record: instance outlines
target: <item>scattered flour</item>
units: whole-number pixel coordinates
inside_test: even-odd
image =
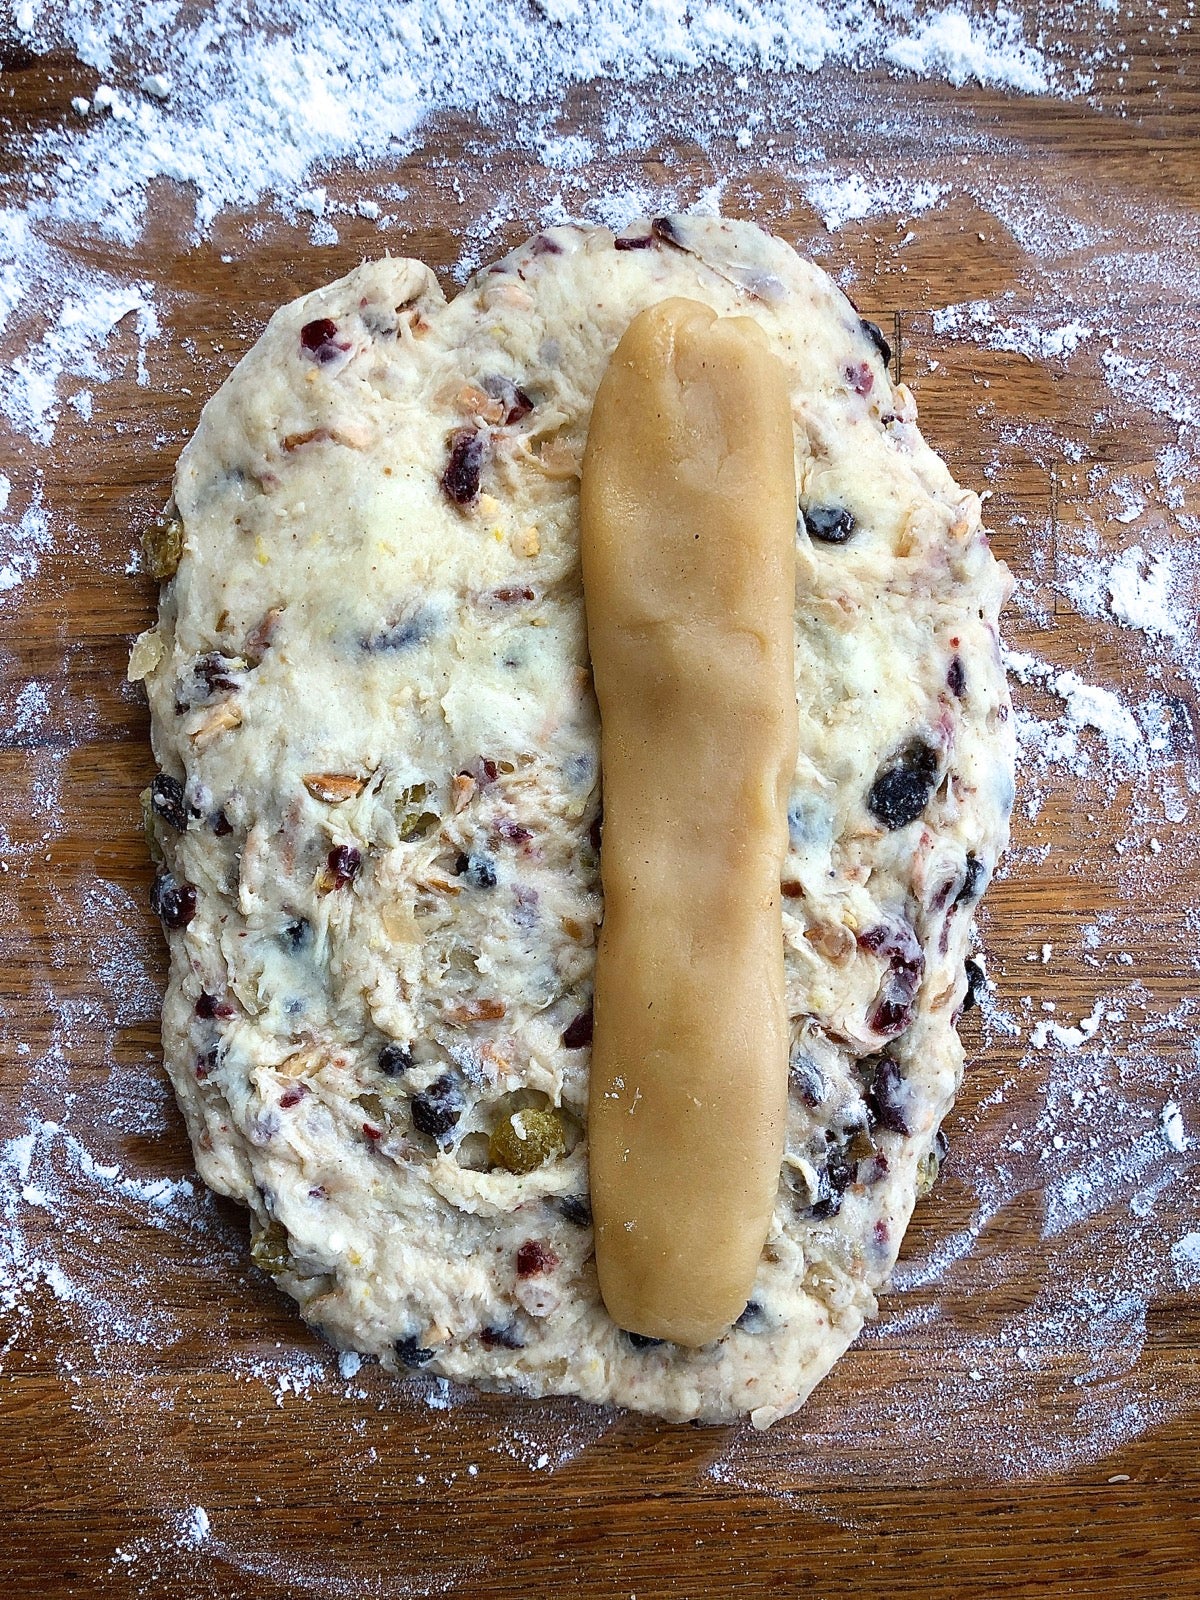
[[[1172,312],[1194,298],[1200,244],[1173,213],[1046,173],[1013,183],[993,119],[933,118],[872,78],[872,118],[860,131],[861,67],[1022,92],[1087,97],[1113,57],[1103,25],[1087,49],[1043,7],[1036,35],[1012,8],[670,0],[496,0],[484,29],[465,0],[367,1],[353,8],[280,0],[250,22],[237,0],[194,10],[22,2],[14,19],[30,47],[74,50],[70,115],[21,146],[18,176],[0,187],[0,603],[18,654],[21,614],[47,557],[91,558],[54,455],[68,431],[89,450],[171,451],[153,420],[114,417],[104,391],[116,379],[148,385],[174,315],[143,229],[160,192],[184,201],[179,250],[241,228],[248,254],[259,229],[293,229],[316,279],[351,222],[394,250],[425,226],[455,231],[460,281],[512,231],[578,216],[619,226],[637,211],[745,206],[757,171],[779,174],[777,226],[853,283],[855,225],[870,221],[878,260],[902,275],[923,214],[959,213],[1020,258],[1021,293],[949,305],[915,322],[941,342],[1028,359],[1073,397],[1053,422],[1002,418],[983,380],[977,424],[1000,527],[1029,557],[1033,575],[1096,627],[1078,671],[1051,663],[1036,615],[1009,657],[1024,761],[1023,804],[1007,869],[1055,886],[1043,903],[1068,907],[1032,961],[995,955],[980,1010],[990,1050],[969,1079],[939,1200],[918,1219],[881,1320],[792,1425],[716,1446],[715,1480],[806,1503],[837,1520],[840,1487],[904,1469],[923,1481],[1022,1477],[1100,1459],[1191,1401],[1151,1365],[1146,1312],[1158,1297],[1200,1285],[1200,1233],[1179,1231],[1180,1200],[1197,1182],[1196,981],[1172,1012],[1150,993],[1162,974],[1143,971],[1143,918],[1167,910],[1196,944],[1200,912],[1179,866],[1200,781],[1186,704],[1200,686],[1193,652],[1199,515],[1200,353]],[[50,1343],[84,1429],[122,1442],[124,1485],[149,1530],[113,1553],[113,1571],[149,1600],[174,1573],[226,1568],[347,1600],[441,1592],[473,1574],[470,1561],[444,1569],[440,1534],[384,1579],[340,1551],[301,1554],[203,1509],[221,1489],[181,1422],[209,1422],[204,1395],[155,1377],[159,1356],[192,1334],[183,1309],[196,1274],[226,1286],[247,1273],[244,1228],[166,1156],[179,1127],[152,1051],[127,1038],[156,1014],[161,958],[127,889],[43,856],[88,827],[60,741],[65,727],[104,732],[108,689],[85,688],[66,647],[61,678],[30,672],[5,692],[6,741],[27,761],[23,779],[0,803],[0,952],[33,963],[31,1015],[0,1013],[0,1035],[27,1077],[0,1125],[0,1373],[18,1373],[26,1349]],[[354,1354],[327,1352],[294,1323],[272,1355],[213,1307],[212,1371],[237,1378],[249,1425],[278,1427],[318,1404],[344,1421],[338,1492],[450,1493],[464,1417],[484,1446],[466,1474],[555,1472],[599,1445],[614,1419],[577,1405],[523,1404],[500,1411],[441,1381],[394,1384]],[[1144,475],[1095,464],[1075,536],[1041,529],[1006,492],[1010,473],[1091,461],[1093,435],[1117,437],[1130,416],[1156,419],[1163,439]],[[438,153],[438,120],[459,114],[475,129],[470,161],[451,172]],[[702,153],[700,180],[651,171],[645,158],[684,137]],[[42,893],[51,929],[45,949],[25,951],[23,903]],[[1088,856],[1108,807],[1125,831],[1115,865]],[[421,154],[433,196],[417,203],[395,179],[410,154]],[[1069,891],[1101,885],[1123,909],[1099,912]],[[581,87],[592,97],[584,128],[562,113]],[[1162,49],[1174,23],[1148,15],[1138,25]],[[1037,835],[1044,816],[1071,818],[1078,834]],[[347,163],[364,175],[350,201],[336,181]],[[1004,949],[1001,913],[987,909],[984,935]],[[511,152],[539,163],[530,177],[508,177]],[[1115,527],[1138,541],[1114,553],[1101,539]],[[1132,283],[1159,312],[1127,311]],[[86,971],[75,952],[81,925],[90,931]],[[1012,1310],[981,1314],[994,1289]]]

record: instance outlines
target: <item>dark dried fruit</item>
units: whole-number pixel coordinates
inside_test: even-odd
[[[823,1075],[815,1062],[808,1056],[802,1053],[796,1053],[792,1058],[789,1065],[789,1090],[798,1096],[805,1105],[813,1108],[820,1104],[825,1095],[826,1087]]]
[[[947,672],[946,682],[948,688],[957,698],[962,698],[965,692],[966,684],[965,668],[960,657],[956,655],[951,659]]]
[[[189,824],[182,783],[165,773],[158,773],[152,781],[150,792],[152,810],[177,832],[184,832]]]
[[[184,525],[178,517],[164,513],[147,527],[143,535],[143,549],[150,573],[159,582],[166,582],[175,575],[181,559],[184,539]]]
[[[665,1340],[644,1335],[626,1330],[622,1330],[631,1346],[637,1350],[644,1350],[658,1347],[664,1344]]]
[[[590,1207],[586,1199],[580,1196],[564,1195],[550,1198],[549,1202],[565,1220],[579,1227],[589,1226],[592,1220]]]
[[[555,240],[543,234],[539,234],[533,242],[531,255],[538,256],[545,254],[558,255],[563,253],[562,248]]]
[[[396,1358],[403,1366],[411,1368],[421,1367],[428,1363],[436,1354],[435,1350],[421,1346],[414,1335],[396,1339],[393,1345],[393,1351]]]
[[[591,1043],[593,1038],[594,1024],[594,1015],[591,1005],[586,1011],[579,1013],[568,1025],[561,1035],[561,1042],[566,1049],[579,1049]]]
[[[306,947],[311,943],[312,935],[311,925],[307,919],[302,917],[297,917],[284,925],[281,936],[287,948],[293,951],[298,951]]]
[[[460,853],[456,859],[455,874],[463,878],[474,888],[489,889],[496,886],[497,876],[494,862],[486,856]]]
[[[967,985],[961,1009],[965,1012],[974,1008],[982,991],[986,988],[986,976],[980,964],[969,957],[965,963],[965,970]]]
[[[885,366],[891,364],[892,354],[890,346],[878,325],[865,318],[860,318],[860,329],[879,354]]]
[[[330,881],[330,888],[336,890],[353,881],[361,867],[362,861],[361,851],[351,846],[335,846],[327,855],[327,869]]]
[[[924,956],[914,931],[908,923],[902,922],[874,927],[858,934],[858,945],[888,961],[888,970],[880,986],[868,1023],[872,1030],[884,1037],[893,1037],[907,1027],[911,1017],[913,1003],[924,972]]]
[[[845,543],[855,531],[856,521],[852,513],[847,508],[836,506],[818,506],[807,509],[802,508],[801,513],[804,525],[810,537],[820,542],[835,544]]]
[[[497,375],[492,375],[483,379],[482,388],[492,398],[505,407],[505,414],[502,420],[502,425],[508,426],[528,415],[533,409],[533,401],[524,389],[508,378]]]
[[[867,808],[885,828],[891,831],[904,827],[921,815],[936,784],[939,760],[938,753],[922,738],[913,738],[880,769],[867,796]]]
[[[485,1327],[480,1334],[480,1339],[485,1348],[490,1349],[503,1348],[501,1349],[518,1350],[524,1348],[524,1342],[516,1328]]]
[[[288,1087],[280,1097],[279,1106],[284,1109],[291,1109],[300,1103],[310,1092],[306,1084],[298,1083]]]
[[[451,434],[447,442],[449,450],[448,460],[440,481],[442,490],[453,503],[460,506],[472,505],[478,498],[482,471],[487,454],[487,437],[478,429],[460,429]]]
[[[522,1278],[539,1275],[552,1271],[558,1264],[559,1259],[553,1250],[536,1240],[526,1240],[519,1246],[516,1261],[517,1275]]]
[[[156,878],[151,890],[150,905],[155,914],[159,916],[167,928],[175,930],[184,928],[193,920],[197,909],[197,891],[190,883],[178,881],[169,873],[161,873]]]
[[[639,235],[619,236],[614,239],[614,248],[619,251],[639,250],[652,247],[655,242],[654,233]]]
[[[824,1220],[834,1216],[840,1211],[846,1188],[854,1181],[858,1163],[845,1146],[833,1145],[828,1152],[824,1166],[818,1171],[816,1198],[809,1214],[816,1220]]]
[[[899,1063],[885,1054],[873,1061],[868,1089],[863,1097],[878,1126],[887,1131],[908,1135],[911,1131],[908,1115],[908,1097]]]
[[[208,822],[216,836],[223,837],[232,833],[233,827],[223,809],[219,809],[210,815]]]
[[[655,238],[681,249],[686,249],[685,242],[674,218],[665,216],[653,218],[651,225],[652,233]]]
[[[196,700],[210,700],[219,695],[237,691],[240,683],[232,674],[237,671],[237,664],[231,659],[215,651],[198,657],[192,668],[195,686],[193,693]]]
[[[235,1015],[235,1008],[226,1002],[218,1001],[213,995],[203,991],[196,1001],[195,1012],[197,1017],[204,1020],[221,1019],[227,1019]]]
[[[589,842],[594,852],[599,855],[601,851],[602,842],[603,820],[602,813],[599,813],[589,827]]]
[[[766,1326],[766,1318],[763,1306],[759,1302],[751,1300],[747,1304],[740,1316],[735,1320],[734,1327],[745,1332],[755,1333],[763,1331]]]
[[[411,1069],[414,1063],[411,1050],[395,1042],[390,1042],[381,1048],[378,1058],[378,1068],[385,1076],[392,1077],[398,1076]]]
[[[413,1124],[419,1132],[442,1143],[460,1120],[465,1108],[465,1099],[453,1078],[445,1073],[425,1090],[413,1096],[410,1105]]]
[[[333,361],[350,348],[350,342],[337,340],[338,328],[333,319],[323,318],[310,321],[301,330],[300,337],[302,348],[321,366]]]
[[[971,851],[966,856],[964,881],[955,898],[954,903],[956,907],[973,901],[982,893],[986,874],[984,863]]]

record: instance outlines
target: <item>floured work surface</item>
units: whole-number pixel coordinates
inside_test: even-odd
[[[1188,1592],[1196,1547],[1197,1373],[1196,1058],[1195,621],[1198,497],[1196,48],[1176,10],[1119,73],[1113,35],[1088,90],[1028,99],[832,70],[794,83],[715,76],[671,123],[668,92],[579,90],[537,136],[443,117],[389,163],[311,178],[328,192],[287,217],[270,201],[218,215],[190,245],[191,204],[167,184],[154,187],[146,232],[122,244],[92,225],[37,222],[42,257],[6,226],[3,285],[27,284],[3,331],[0,437],[5,730],[0,926],[5,932],[2,1369],[6,1501],[17,1518],[0,1569],[14,1594],[223,1595],[562,1592],[661,1594],[756,1594],[811,1573],[827,1588],[873,1595],[886,1551],[889,1590],[940,1593],[1031,1592],[1051,1581],[1132,1594]],[[997,549],[1022,580],[1008,623],[1027,758],[1007,876],[990,892],[985,929],[995,995],[963,1038],[975,1063],[947,1129],[954,1149],[939,1187],[915,1218],[884,1318],[794,1418],[763,1439],[617,1420],[584,1408],[477,1399],[337,1366],[245,1259],[243,1220],[203,1197],[156,1065],[161,955],[135,802],[150,773],[143,708],[121,686],[127,640],[151,618],[154,584],[126,566],[201,405],[277,304],[390,247],[453,271],[499,253],[561,207],[607,221],[717,198],[812,253],[890,335],[928,437],[964,484],[990,489]],[[72,125],[69,103],[101,80],[65,55],[0,75],[0,111],[21,132]],[[51,155],[23,152],[5,130],[0,161],[16,161],[6,215],[36,199],[29,173],[57,182]]]

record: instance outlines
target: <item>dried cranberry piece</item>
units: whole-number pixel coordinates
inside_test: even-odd
[[[194,918],[197,908],[197,891],[191,883],[177,881],[170,873],[162,873],[157,876],[151,890],[150,905],[155,914],[159,916],[167,928],[175,930],[185,928]]]
[[[489,889],[496,886],[497,876],[494,862],[487,856],[461,853],[456,857],[455,874],[465,879],[472,887],[480,889]]]
[[[453,503],[460,506],[473,504],[479,496],[481,476],[487,453],[487,437],[478,429],[460,429],[450,435],[448,460],[440,481],[442,490]]]
[[[653,219],[651,225],[653,237],[681,249],[686,248],[683,237],[673,217],[661,216]]]
[[[351,347],[349,341],[339,341],[337,324],[330,318],[320,318],[309,322],[301,329],[300,338],[303,349],[319,364],[324,365],[333,361]]]
[[[579,1013],[567,1026],[561,1036],[562,1045],[568,1049],[578,1049],[590,1044],[593,1038],[594,1024],[593,1008],[589,1006],[586,1011]]]
[[[395,1042],[390,1042],[381,1048],[378,1058],[378,1068],[385,1076],[392,1077],[398,1076],[411,1069],[414,1063],[411,1050]]]
[[[562,247],[553,239],[543,234],[539,234],[533,241],[532,255],[539,256],[544,254],[559,255],[563,253]]]
[[[228,1019],[235,1015],[235,1008],[226,1002],[218,1001],[213,995],[203,991],[196,1002],[195,1012],[197,1017],[205,1020],[218,1019]]]
[[[865,318],[860,318],[860,329],[879,354],[885,366],[890,364],[892,357],[891,347],[877,324]]]
[[[432,1349],[420,1346],[413,1335],[394,1340],[393,1351],[397,1359],[402,1365],[412,1368],[423,1366],[433,1358],[436,1352]]]
[[[559,1259],[553,1250],[536,1240],[531,1239],[523,1242],[518,1249],[516,1261],[517,1275],[522,1278],[538,1275],[552,1271],[558,1264]]]
[[[218,1065],[220,1060],[220,1046],[213,1046],[198,1057],[194,1070],[196,1080],[203,1082]]]
[[[178,780],[165,773],[158,773],[151,782],[151,805],[155,813],[177,832],[185,832],[189,821],[184,799],[183,785]]]
[[[327,855],[327,867],[333,881],[331,887],[336,890],[341,888],[352,881],[360,869],[362,862],[361,852],[356,848],[348,846],[335,846]]]
[[[986,976],[983,969],[979,963],[973,959],[968,958],[965,963],[965,970],[967,981],[967,986],[962,1005],[962,1011],[966,1012],[974,1008],[978,1001],[979,996],[986,986]]]
[[[904,1086],[905,1081],[899,1065],[892,1057],[885,1055],[876,1059],[873,1065],[870,1084],[864,1098],[879,1127],[889,1131],[907,1135],[912,1132],[908,1117],[908,1101]]]
[[[957,698],[962,698],[965,692],[966,684],[965,668],[960,657],[956,654],[951,660],[947,671],[946,680],[947,687]]]
[[[501,375],[490,375],[482,380],[482,387],[489,396],[505,406],[506,413],[503,419],[503,425],[511,425],[530,413],[533,409],[534,403],[526,391],[512,380]]]
[[[602,812],[595,817],[589,829],[589,841],[594,852],[599,856],[602,843],[603,817]]]
[[[299,1104],[310,1092],[307,1086],[303,1084],[293,1084],[280,1096],[279,1107],[286,1109],[292,1108]]]
[[[198,685],[202,685],[205,698],[211,698],[218,693],[226,693],[236,691],[239,686],[238,681],[230,674],[236,670],[231,659],[216,652],[212,652],[198,658],[192,669]]]
[[[301,329],[301,342],[305,349],[314,353],[324,344],[334,339],[337,333],[337,325],[331,318],[312,320]]]
[[[867,1022],[873,1031],[885,1037],[893,1037],[907,1027],[911,1017],[913,1003],[924,972],[924,956],[914,931],[906,921],[867,929],[858,935],[859,946],[886,959],[890,964]]]
[[[845,543],[854,532],[857,524],[854,515],[847,508],[838,506],[819,506],[801,510],[803,522],[810,537],[820,542],[835,544]]]
[[[863,362],[846,366],[844,370],[845,380],[855,393],[863,397],[869,395],[874,385],[874,373],[868,363]]]
[[[880,769],[867,796],[867,808],[890,832],[907,825],[921,815],[935,786],[939,761],[938,753],[922,738],[913,738]]]
[[[524,1349],[524,1342],[514,1328],[485,1327],[480,1334],[481,1343],[488,1349],[502,1348],[512,1350]]]
[[[419,1132],[442,1143],[459,1121],[465,1109],[465,1100],[455,1081],[447,1074],[440,1077],[428,1088],[412,1097],[410,1107],[413,1123]]]
[[[232,833],[233,827],[223,809],[219,809],[209,817],[209,824],[216,836],[223,837]]]
[[[622,1330],[631,1346],[638,1351],[657,1347],[663,1345],[666,1341],[662,1339],[643,1335],[627,1330]]]
[[[589,1205],[582,1196],[564,1195],[550,1198],[550,1203],[564,1219],[576,1226],[583,1227],[590,1225],[592,1219]]]

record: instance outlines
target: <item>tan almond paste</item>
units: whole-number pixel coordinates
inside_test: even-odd
[[[589,1115],[590,1180],[600,1287],[612,1319],[627,1330],[692,1346],[705,1345],[734,1322],[747,1304],[770,1221],[782,1155],[788,1056],[780,898],[787,800],[797,743],[793,642],[796,492],[791,411],[784,370],[750,318],[719,318],[701,303],[673,298],[640,313],[625,332],[600,386],[590,424],[581,488],[582,560],[589,640],[601,719],[604,919],[597,959]]]

